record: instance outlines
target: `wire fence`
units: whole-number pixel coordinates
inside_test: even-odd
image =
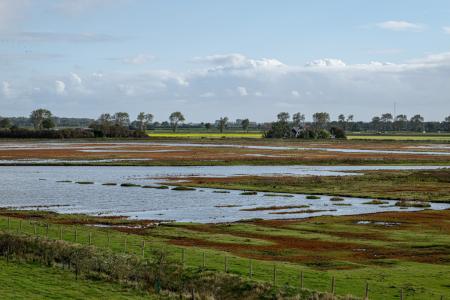
[[[340,286],[341,281],[325,272],[310,272],[295,265],[278,262],[271,263],[238,257],[216,251],[196,249],[191,247],[180,247],[156,242],[145,236],[116,232],[96,226],[89,227],[84,225],[62,225],[32,220],[25,220],[8,217],[0,219],[0,229],[9,233],[16,233],[46,238],[52,240],[57,240],[93,246],[131,255],[135,255],[144,259],[151,259],[156,250],[163,251],[172,261],[177,262],[188,268],[198,268],[202,270],[220,271],[237,275],[252,280],[270,283],[275,286],[281,287],[294,288],[301,290],[306,289],[325,292],[338,295],[348,295],[347,286]],[[359,293],[351,293],[362,299],[369,299],[372,285],[377,283],[353,279],[352,286],[360,285]],[[407,296],[403,289],[398,289],[398,298],[404,300]],[[436,299],[444,300],[444,295],[439,295]]]

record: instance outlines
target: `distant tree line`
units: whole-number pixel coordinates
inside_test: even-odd
[[[441,132],[450,131],[450,116],[446,117],[443,122],[425,122],[423,117],[419,113],[409,118],[403,114],[398,115],[394,117],[392,114],[388,113],[373,117],[370,122],[355,122],[353,115],[349,115],[339,114],[337,121],[331,121],[329,113],[323,112],[319,112],[312,115],[313,122],[305,122],[305,118],[304,114],[296,113],[292,116],[292,121],[288,112],[282,112],[277,115],[277,121],[270,124],[265,132],[265,136],[271,138],[309,138],[309,139],[334,137],[337,138],[344,138],[346,132],[374,132],[380,134],[384,132]]]
[[[224,116],[214,123],[185,124],[186,118],[181,112],[177,111],[170,114],[167,121],[159,122],[154,122],[154,116],[150,113],[140,112],[132,122],[128,113],[124,112],[119,112],[112,114],[107,113],[101,114],[97,120],[86,118],[60,118],[53,116],[49,110],[43,109],[35,109],[28,117],[8,118],[0,117],[0,137],[19,138],[31,137],[40,138],[74,138],[97,137],[122,138],[131,137],[136,138],[147,137],[146,130],[162,128],[171,129],[174,133],[180,128],[204,128],[208,130],[214,127],[222,133],[228,128],[229,118]],[[419,113],[409,118],[405,114],[400,114],[394,117],[391,113],[385,113],[379,116],[374,116],[370,122],[354,121],[353,115],[340,114],[336,120],[332,121],[328,112],[318,112],[312,115],[312,122],[307,122],[304,114],[298,112],[293,114],[291,119],[289,112],[282,112],[277,115],[277,121],[270,123],[252,124],[253,128],[264,130],[266,138],[295,138],[322,139],[331,137],[345,138],[345,132],[373,132],[380,133],[393,131],[438,132],[450,131],[450,116],[446,117],[443,122],[426,122]],[[247,119],[241,119],[237,121],[244,131],[248,131],[251,121]],[[233,128],[236,128],[236,123],[232,123]]]

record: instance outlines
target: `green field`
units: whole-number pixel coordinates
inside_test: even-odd
[[[386,227],[374,226],[354,226],[354,220],[346,218],[319,218],[306,222],[291,223],[281,227],[255,223],[237,223],[230,225],[171,224],[143,230],[123,232],[111,229],[77,225],[77,242],[85,245],[89,244],[89,233],[94,246],[102,248],[109,248],[119,253],[127,252],[142,256],[142,240],[146,241],[144,255],[147,256],[156,249],[163,249],[175,261],[181,261],[183,256],[187,267],[224,272],[224,258],[229,272],[249,278],[249,265],[252,264],[253,280],[273,283],[274,266],[276,266],[276,284],[280,286],[287,285],[298,288],[300,271],[304,276],[304,287],[312,290],[329,291],[333,276],[336,281],[336,294],[341,295],[351,294],[362,298],[367,281],[370,287],[370,299],[392,299],[398,297],[402,288],[408,299],[438,299],[439,295],[450,296],[449,277],[450,265],[444,262],[450,258],[447,247],[450,242],[448,233],[441,231],[446,221],[436,215],[442,225],[423,223],[422,227],[412,224],[407,227],[394,228],[386,231]],[[43,212],[30,212],[37,221],[32,221],[10,218],[9,224],[6,217],[0,217],[0,229],[13,233],[18,232],[54,239],[63,239],[69,242],[75,242],[75,225],[59,225],[75,221],[80,222],[90,219],[79,216],[47,214]],[[379,259],[366,261],[353,258],[356,254],[343,249],[336,244],[333,249],[322,252],[294,249],[291,245],[278,250],[271,250],[272,238],[286,238],[294,242],[298,239],[306,239],[313,243],[356,243],[361,248],[387,249],[389,253],[399,253],[400,258],[386,256]],[[425,255],[442,260],[440,264],[429,262],[419,262],[413,257]],[[298,256],[310,255],[309,263],[296,263],[289,260]],[[51,224],[47,235],[46,231],[46,221]],[[350,232],[348,237],[342,236],[343,232]],[[366,220],[371,218],[363,215],[360,219]],[[195,244],[182,245],[189,241]],[[405,258],[400,254],[405,251]],[[407,255],[414,255],[411,260]],[[424,221],[431,217],[426,215]],[[103,218],[102,222],[109,222]]]
[[[138,293],[137,291],[125,289],[119,285],[106,282],[97,281],[82,279],[75,280],[75,276],[72,272],[58,268],[47,267],[32,263],[25,263],[16,261],[7,263],[4,259],[0,259],[0,298],[3,299],[90,299],[155,299],[158,297],[147,294]]]

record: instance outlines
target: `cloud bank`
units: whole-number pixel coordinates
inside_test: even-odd
[[[309,116],[316,111],[327,111],[334,115],[341,113],[352,113],[359,119],[367,119],[384,112],[392,111],[393,103],[397,103],[397,111],[406,114],[422,113],[426,118],[440,120],[450,114],[450,52],[431,55],[399,64],[375,61],[363,64],[349,64],[339,59],[327,58],[312,61],[299,66],[285,64],[274,58],[249,58],[242,54],[219,54],[194,58],[194,68],[188,71],[152,70],[133,72],[122,71],[98,73],[73,72],[66,74],[40,76],[13,79],[4,74],[0,76],[2,87],[0,102],[3,110],[12,114],[22,114],[40,106],[50,108],[60,115],[87,115],[94,118],[102,112],[124,110],[134,114],[140,111],[154,112],[156,119],[164,120],[171,111],[182,110],[191,121],[212,120],[223,115],[231,117],[249,117],[257,121],[272,120],[279,110],[294,112],[300,111]]]

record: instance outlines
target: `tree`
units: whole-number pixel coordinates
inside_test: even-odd
[[[305,115],[300,113],[301,112],[298,112],[293,115],[293,125],[297,127],[302,127],[305,121]]]
[[[424,130],[423,126],[424,118],[419,114],[417,114],[410,118],[410,120],[411,130],[416,131],[422,131]]]
[[[147,128],[148,124],[152,122],[153,120],[153,115],[151,114],[145,114],[144,112],[140,112],[137,117],[137,121],[138,127],[140,131],[145,131]]]
[[[387,131],[389,129],[390,125],[392,122],[393,118],[392,114],[388,113],[383,113],[380,119],[381,121],[384,125],[384,130]]]
[[[347,130],[348,126],[352,121],[353,123],[354,116],[352,115],[351,114],[346,117],[344,114],[340,114],[338,117],[338,122],[342,129]]]
[[[42,123],[42,128],[45,129],[51,129],[55,127],[55,123],[52,118],[46,118],[48,119],[44,119]]]
[[[7,129],[12,127],[12,123],[10,119],[8,118],[2,118],[0,121],[0,128],[2,128]]]
[[[228,117],[221,117],[218,122],[218,126],[220,133],[222,133],[226,126],[228,122]]]
[[[181,112],[173,112],[169,117],[170,125],[173,131],[173,132],[177,132],[176,131],[178,127],[179,123],[181,123],[185,121],[185,118]]]
[[[290,117],[289,113],[285,112],[281,112],[277,115],[278,121],[282,122],[286,122],[288,121]]]
[[[344,130],[349,130],[350,126],[348,125],[351,125],[354,119],[354,116],[351,114],[347,116],[345,123]]]
[[[376,116],[374,117],[373,117],[371,122],[374,129],[376,130],[380,130],[381,126],[380,127],[381,123],[381,118],[377,116]]]
[[[447,116],[444,121],[445,121],[447,129],[447,131],[450,131],[450,116]]]
[[[130,121],[129,114],[125,112],[116,112],[113,117],[113,120],[116,126],[125,127],[129,127]]]
[[[30,119],[33,124],[34,128],[37,130],[42,130],[43,126],[43,121],[46,119],[50,119],[52,116],[51,112],[49,110],[43,109],[39,109],[32,111],[32,113],[30,115]]]
[[[406,130],[408,120],[406,115],[402,114],[395,116],[394,127],[394,129],[398,131],[405,130]]]
[[[248,132],[248,130],[250,123],[249,119],[247,119],[249,118],[245,119],[241,121],[241,125],[244,131]]]
[[[205,123],[205,125],[204,125],[207,131],[209,131],[209,128],[210,130],[212,126],[211,123]]]
[[[338,122],[343,129],[345,126],[345,121],[346,119],[344,114],[340,114],[338,117]]]
[[[318,112],[313,114],[313,122],[316,129],[325,129],[330,120],[330,117],[328,113],[324,112]]]

